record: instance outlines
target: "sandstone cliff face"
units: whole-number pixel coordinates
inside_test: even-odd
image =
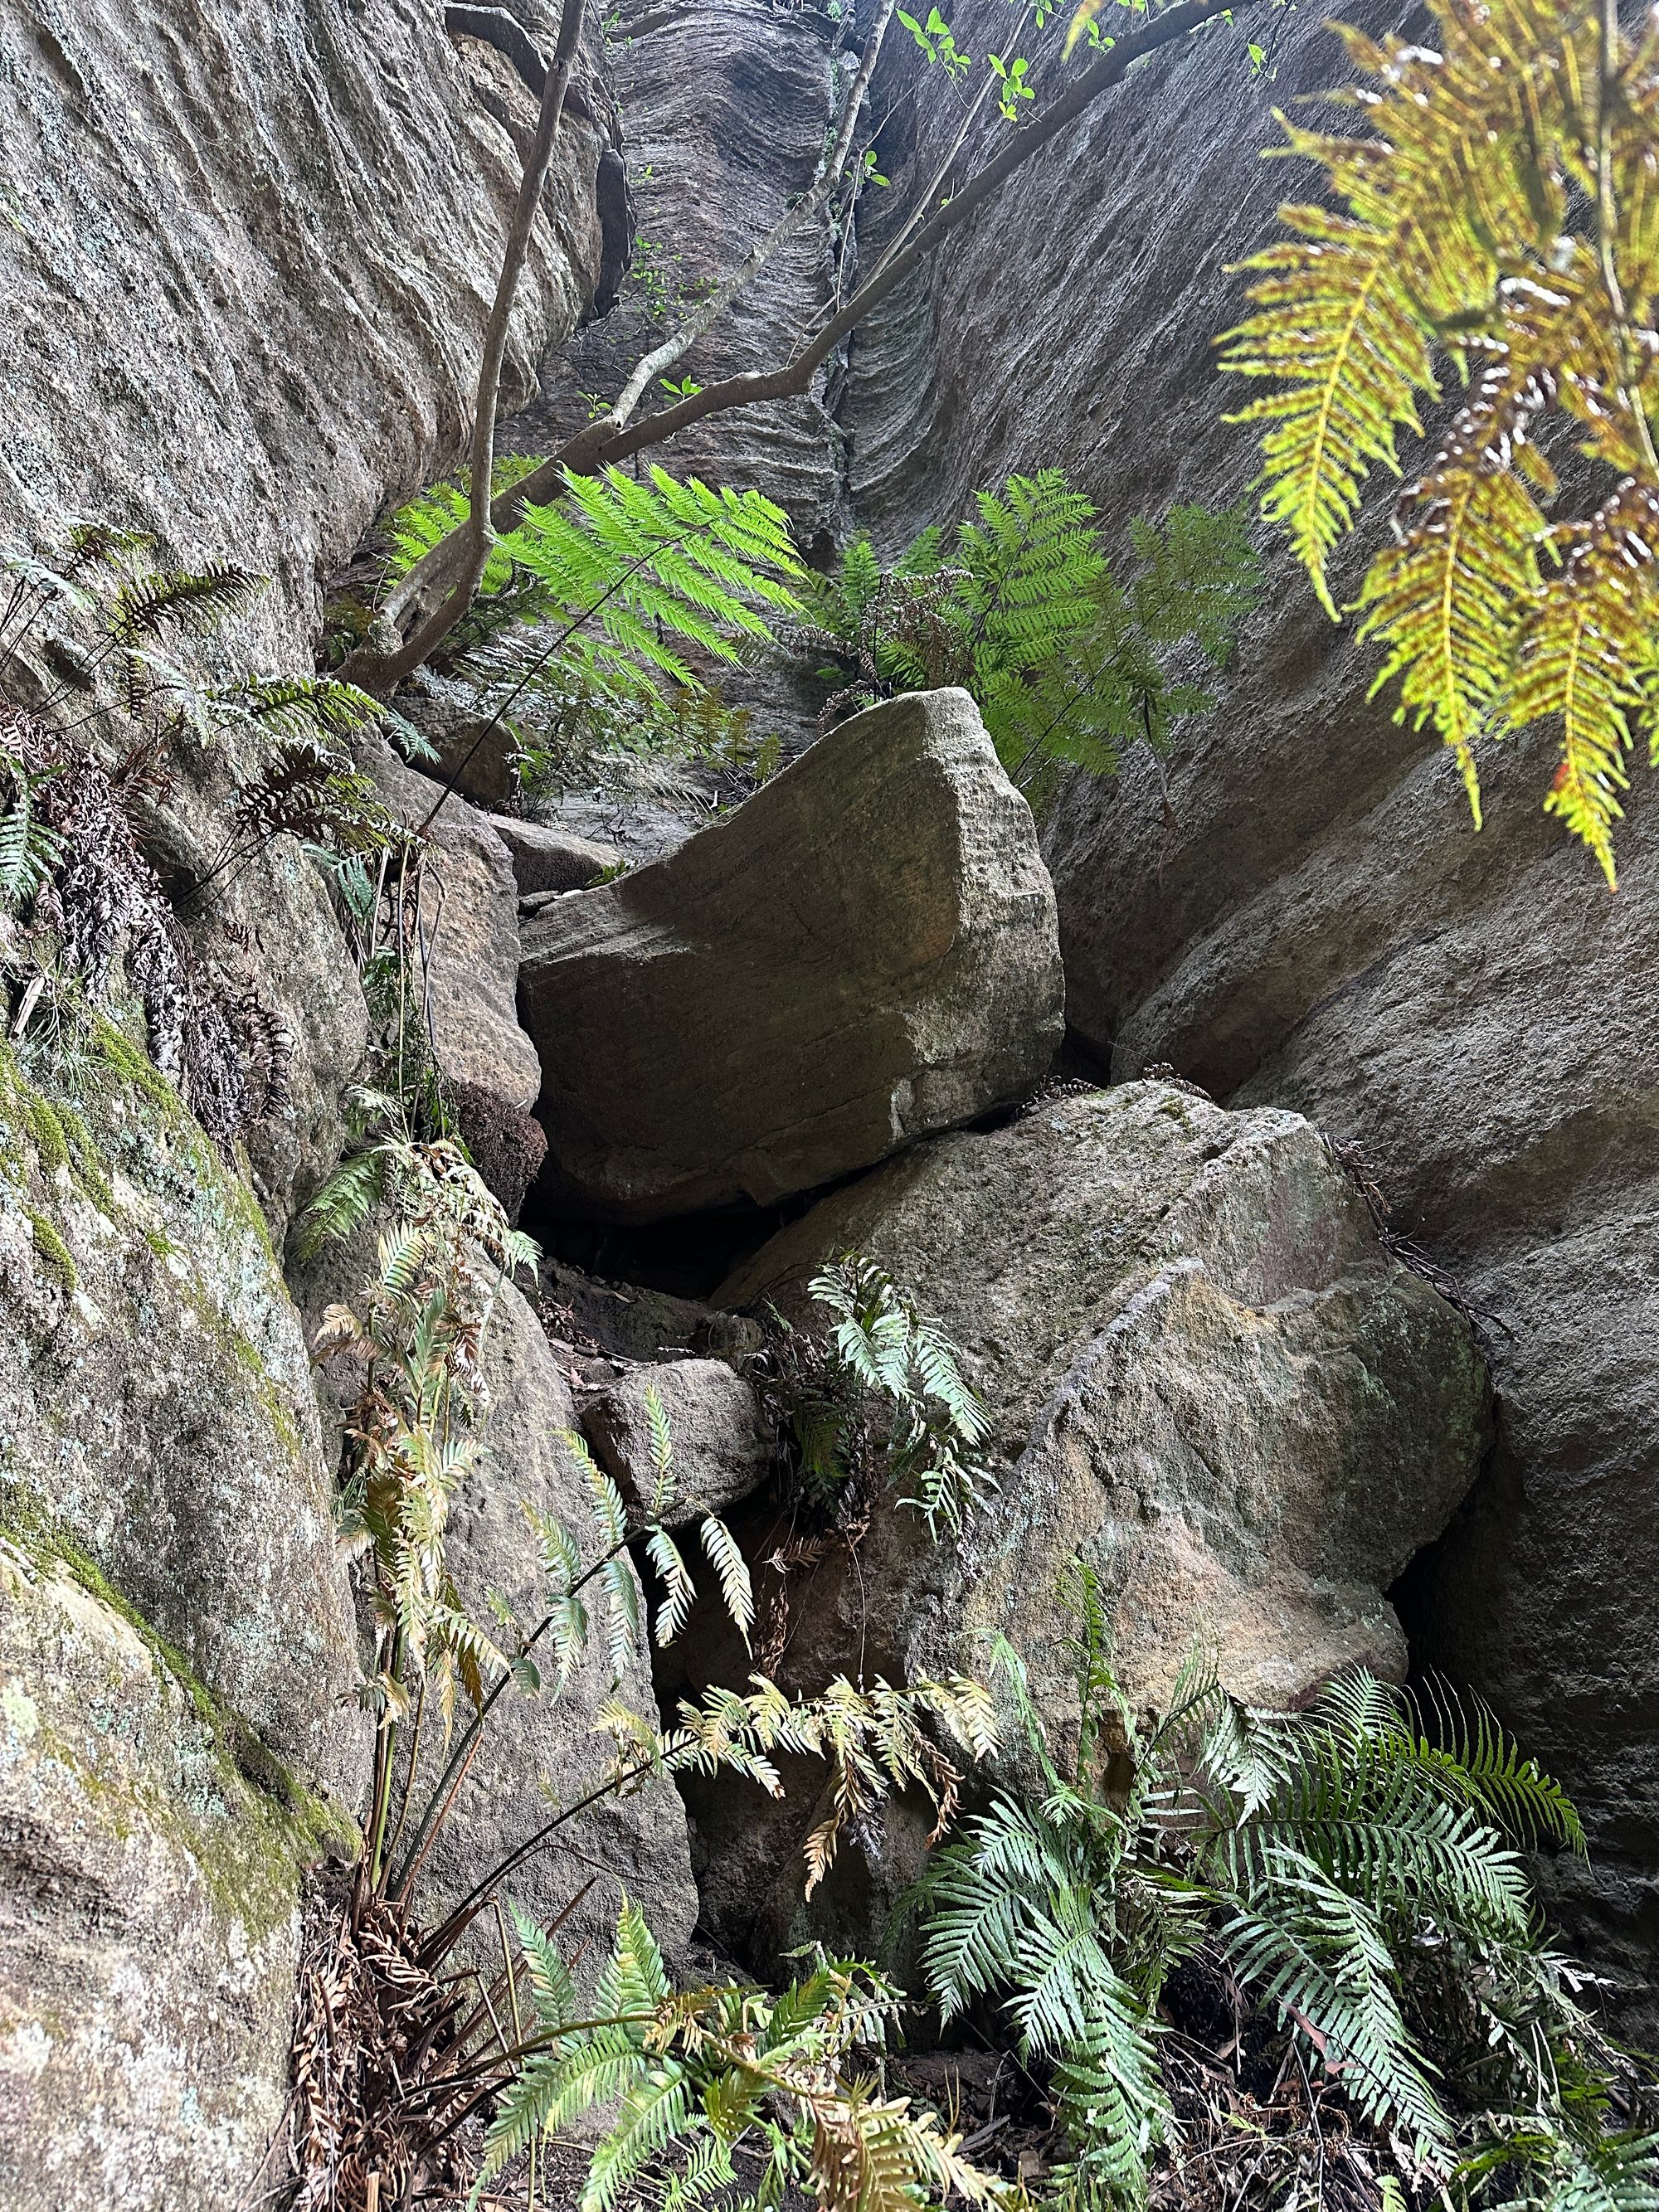
[[[0,1572],[0,2198],[35,2212],[67,2202],[190,2208],[240,2199],[283,2106],[301,1870],[319,1856],[330,1822],[349,1832],[364,1771],[366,1727],[350,1703],[360,1662],[305,1344],[270,1243],[339,1152],[338,1098],[364,1044],[362,998],[316,872],[293,845],[248,871],[192,933],[215,967],[247,978],[295,1036],[294,1107],[253,1146],[258,1194],[209,1148],[131,1037],[112,1029],[70,1081],[0,1062],[0,1522],[13,1543]],[[271,578],[256,615],[204,649],[210,672],[309,668],[322,579],[347,557],[382,504],[443,467],[459,448],[530,100],[499,55],[445,38],[441,10],[385,0],[287,0],[247,10],[167,0],[0,4],[0,277],[8,307],[0,331],[0,537],[47,542],[64,512],[151,530],[167,564],[230,560]],[[509,381],[521,400],[545,343],[572,328],[599,275],[598,125],[577,114],[565,125],[515,324]],[[181,775],[153,828],[157,860],[199,865],[223,834],[226,757]]]
[[[1659,1551],[1659,1389],[1647,1350],[1658,1322],[1647,1258],[1659,1176],[1659,1119],[1650,1066],[1659,917],[1655,792],[1633,791],[1617,899],[1540,811],[1550,748],[1533,738],[1486,763],[1487,828],[1474,834],[1450,761],[1364,699],[1376,662],[1329,624],[1277,547],[1265,605],[1212,721],[1184,740],[1165,780],[1142,757],[1115,784],[1074,782],[1048,826],[1044,847],[1057,884],[1071,1023],[1121,1078],[1166,1060],[1230,1103],[1291,1106],[1366,1149],[1396,1205],[1395,1226],[1433,1247],[1486,1313],[1498,1390],[1498,1443],[1470,1508],[1398,1593],[1418,1657],[1480,1687],[1585,1804],[1596,1868],[1577,1904],[1598,1953],[1645,1990],[1659,1939],[1651,1840],[1659,1823],[1659,1619],[1649,1562]],[[1220,420],[1238,395],[1214,369],[1210,339],[1237,316],[1227,266],[1267,239],[1294,172],[1255,156],[1277,135],[1268,111],[1340,76],[1340,53],[1311,18],[1275,27],[1277,80],[1266,85],[1225,30],[1145,66],[884,313],[857,349],[846,410],[859,517],[896,541],[1012,469],[1058,462],[1098,503],[1109,532],[1178,498],[1224,503],[1244,494],[1256,464],[1250,434]],[[915,58],[896,51],[884,161],[898,204],[926,164],[897,86]],[[1340,598],[1385,526],[1379,499],[1336,586]],[[1402,9],[1375,5],[1346,11],[1372,31],[1399,23]],[[981,6],[956,27],[975,52],[989,20]]]
[[[442,30],[442,10],[382,0],[283,0],[252,10],[183,6],[179,0],[7,0],[0,9],[0,72],[7,152],[0,264],[8,309],[0,338],[5,410],[0,525],[23,531],[65,509],[151,527],[180,560],[231,556],[274,580],[264,626],[308,653],[321,579],[347,558],[387,495],[408,491],[441,469],[459,447],[518,161],[508,132],[477,100],[477,80],[528,120],[529,96],[501,58],[471,40],[459,52]],[[574,115],[566,123],[515,325],[509,384],[521,402],[544,342],[574,325],[598,273],[597,126]]]

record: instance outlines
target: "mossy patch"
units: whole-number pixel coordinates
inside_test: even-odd
[[[44,1214],[30,1210],[27,1214],[36,1253],[51,1274],[58,1280],[67,1293],[72,1293],[78,1284],[78,1272],[72,1255],[59,1231]]]
[[[213,1696],[188,1662],[52,1519],[41,1500],[0,1480],[0,1527],[12,1547],[41,1577],[61,1573],[131,1627],[157,1667],[180,1689],[199,1727],[210,1778],[205,1803],[106,1778],[58,1731],[46,1747],[74,1773],[78,1787],[100,1807],[117,1832],[127,1832],[134,1818],[176,1841],[196,1863],[216,1908],[242,1918],[256,1942],[292,1907],[297,1872],[326,1857],[354,1859],[362,1845],[360,1832],[350,1818],[306,1787],[243,1717]]]

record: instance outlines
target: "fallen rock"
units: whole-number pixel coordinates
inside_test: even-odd
[[[588,888],[623,856],[617,847],[603,844],[557,825],[504,815],[490,815],[488,823],[508,850],[520,899]]]
[[[355,1844],[268,1762],[268,1789],[246,1778],[251,1746],[157,1641],[48,1552],[33,1556],[0,1539],[0,2199],[10,2212],[59,2212],[72,2203],[137,2212],[204,2212],[245,2199],[287,2106],[292,1991],[298,1951],[300,1872],[330,1849],[343,1856]]]
[[[541,1262],[539,1287],[542,1316],[550,1334],[577,1354],[621,1363],[652,1363],[697,1356],[738,1365],[763,1344],[763,1328],[747,1317],[722,1311],[696,1301],[635,1284],[616,1282],[587,1273],[565,1261],[545,1255]]]
[[[991,1632],[1005,1632],[1025,1656],[1037,1701],[1058,1730],[1077,1719],[1060,1576],[1079,1554],[1098,1571],[1112,1618],[1117,1672],[1135,1705],[1158,1705],[1194,1646],[1213,1647],[1226,1685],[1248,1700],[1288,1707],[1345,1663],[1403,1675],[1405,1642],[1384,1592],[1417,1549],[1441,1533],[1474,1477],[1489,1426],[1484,1370],[1464,1318],[1382,1246],[1363,1199],[1309,1122],[1282,1111],[1231,1114],[1161,1082],[1049,1098],[996,1133],[951,1135],[923,1146],[820,1203],[726,1284],[722,1302],[812,1317],[805,1284],[826,1255],[858,1249],[885,1266],[955,1337],[989,1410],[996,1493],[957,1541],[931,1542],[921,1516],[883,1499],[854,1556],[836,1546],[789,1594],[788,1685],[815,1688],[838,1672],[897,1680],[955,1668],[982,1673]],[[799,1937],[798,1844],[814,1815],[809,1794],[731,1816],[717,1790],[691,1790],[710,1931],[757,1961]],[[870,1869],[837,1874],[812,1932],[866,1942],[915,1863],[921,1832],[903,1812]],[[686,1650],[692,1680],[744,1680],[746,1660],[703,1614]],[[769,1557],[780,1538],[776,1510],[758,1504],[733,1524],[752,1561]]]
[[[966,693],[910,694],[842,724],[726,820],[703,830],[668,858],[579,897],[558,900],[525,923],[520,1011],[544,1060],[541,1105],[555,1191],[572,1209],[604,1218],[641,1221],[746,1199],[763,1203],[826,1182],[1030,1091],[1048,1067],[1064,1025],[1053,902],[1028,808],[1006,777]]]
[[[483,700],[474,685],[421,671],[398,698],[399,709],[437,757],[427,759],[427,769],[436,781],[453,784],[458,795],[483,809],[498,809],[511,802],[517,793],[517,739]]]
[[[690,1525],[708,1514],[720,1515],[755,1491],[766,1476],[771,1460],[770,1437],[753,1386],[720,1360],[689,1358],[633,1368],[583,1399],[580,1421],[596,1458],[617,1483],[634,1517],[647,1519],[656,1483],[653,1422],[647,1399],[653,1393],[670,1428],[675,1499],[661,1518],[670,1529]]]

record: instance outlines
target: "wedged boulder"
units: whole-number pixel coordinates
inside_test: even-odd
[[[604,844],[558,824],[492,813],[488,823],[508,850],[520,899],[562,893],[590,887],[623,856],[616,846]]]
[[[301,1869],[325,1854],[351,1848],[318,1805],[269,1765],[265,1788],[246,1778],[251,1746],[155,1640],[50,1552],[30,1554],[0,1539],[0,2200],[10,2212],[59,2212],[72,2203],[126,2212],[204,2212],[244,2201],[286,2106]]]
[[[1158,1705],[1194,1645],[1214,1648],[1227,1686],[1249,1700],[1290,1706],[1345,1662],[1401,1675],[1405,1644],[1384,1591],[1418,1548],[1441,1532],[1475,1475],[1489,1425],[1484,1369],[1464,1318],[1382,1246],[1363,1199],[1308,1121],[1283,1111],[1226,1112],[1172,1085],[1146,1082],[1048,1098],[994,1134],[958,1133],[927,1144],[830,1198],[781,1234],[723,1287],[722,1302],[811,1317],[805,1285],[823,1256],[858,1249],[884,1265],[956,1337],[989,1410],[996,1493],[957,1541],[931,1542],[920,1516],[883,1500],[853,1559],[836,1546],[789,1595],[788,1682],[812,1687],[839,1671],[895,1680],[950,1668],[983,1671],[990,1632],[1004,1632],[1025,1655],[1038,1701],[1059,1729],[1076,1720],[1060,1577],[1079,1554],[1098,1571],[1112,1617],[1117,1670],[1135,1705]],[[709,1925],[726,1942],[766,1955],[795,1936],[797,1844],[812,1811],[805,1798],[753,1808],[736,1826],[715,1791],[692,1792]],[[848,1871],[826,1897],[825,1915],[860,1940],[914,1863],[916,1839],[900,1819],[869,1874]],[[742,1680],[747,1667],[704,1615],[687,1650],[693,1678]],[[752,1560],[776,1549],[776,1510],[758,1506],[735,1522]]]
[[[541,1107],[555,1193],[575,1210],[602,1218],[642,1221],[743,1200],[769,1202],[875,1163],[903,1145],[1025,1094],[1046,1073],[1063,1030],[1063,996],[1052,896],[1028,807],[1005,776],[968,695],[952,690],[908,696],[848,720],[800,757],[731,817],[620,881],[554,903],[525,921],[520,1013],[543,1055]]]
[[[492,1636],[502,1633],[491,1601],[502,1600],[520,1627],[532,1628],[544,1612],[545,1593],[525,1506],[562,1521],[591,1559],[602,1547],[592,1525],[586,1481],[559,1432],[579,1428],[571,1388],[529,1302],[511,1285],[500,1290],[483,1341],[480,1462],[461,1486],[451,1510],[447,1555],[467,1612]],[[605,1601],[594,1591],[591,1646],[560,1694],[550,1662],[539,1693],[507,1690],[494,1708],[478,1753],[426,1860],[416,1909],[432,1923],[553,1815],[600,1780],[611,1758],[609,1739],[596,1732],[600,1705],[613,1693],[648,1719],[655,1711],[650,1661],[641,1651],[615,1680],[605,1650]],[[659,1777],[591,1808],[561,1833],[557,1847],[531,1858],[507,1884],[514,1900],[547,1922],[594,1875],[594,1885],[567,1927],[574,1945],[591,1938],[595,1959],[609,1946],[621,1888],[642,1905],[667,1954],[683,1958],[697,1912],[683,1805],[670,1781]],[[365,1231],[311,1261],[299,1284],[308,1319],[337,1300],[353,1305],[373,1259],[374,1237]],[[353,1382],[352,1370],[331,1360],[320,1374],[333,1411]],[[415,1798],[420,1808],[447,1754],[433,1747],[428,1730],[428,1779]]]
[[[617,1482],[633,1516],[647,1518],[656,1480],[650,1397],[653,1393],[670,1430],[675,1499],[662,1518],[670,1528],[690,1526],[708,1514],[720,1515],[753,1492],[765,1478],[772,1458],[769,1434],[753,1386],[719,1359],[684,1358],[627,1369],[581,1398],[581,1425],[596,1458]]]

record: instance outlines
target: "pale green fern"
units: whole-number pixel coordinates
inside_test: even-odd
[[[1205,1947],[1316,2067],[1337,2076],[1359,2112],[1410,2142],[1414,2160],[1444,2183],[1496,2169],[1468,2162],[1469,2102],[1532,2118],[1568,2168],[1611,2154],[1596,2124],[1585,2130],[1562,2090],[1605,2050],[1539,1938],[1517,1842],[1583,1844],[1577,1818],[1561,1790],[1480,1711],[1471,1725],[1444,1699],[1432,1729],[1407,1694],[1358,1670],[1337,1678],[1304,1713],[1252,1712],[1224,1692],[1211,1667],[1189,1665],[1161,1723],[1137,1729],[1105,1665],[1106,1613],[1086,1571],[1078,1581],[1083,1725],[1075,1763],[1062,1770],[1030,1697],[1019,1658],[1002,1644],[999,1660],[1025,1727],[1033,1790],[1000,1795],[937,1856],[923,1886],[925,1972],[947,2021],[987,1996],[1000,2000],[1026,2054],[1048,2062],[1074,2154],[1065,2191],[1079,2203],[1139,2202],[1156,2148],[1171,2139],[1172,2117],[1158,2055],[1164,1988],[1175,1967]],[[1439,1958],[1468,2018],[1452,2036],[1419,1962]],[[1455,2079],[1460,2039],[1474,2072]],[[1129,1749],[1103,1765],[1108,1741]]]
[[[847,679],[826,707],[826,717],[903,690],[958,684],[972,692],[1002,760],[1018,785],[1041,801],[1066,766],[1110,775],[1137,741],[1163,750],[1178,722],[1212,706],[1211,695],[1178,671],[1185,659],[1224,667],[1261,586],[1242,512],[1176,507],[1158,530],[1141,522],[1130,526],[1134,568],[1125,581],[1108,562],[1091,501],[1073,489],[1060,470],[1046,469],[976,495],[976,519],[963,523],[948,540],[937,528],[922,532],[890,571],[884,570],[867,539],[856,542],[817,590],[813,622],[793,633],[799,648],[832,656]]]

